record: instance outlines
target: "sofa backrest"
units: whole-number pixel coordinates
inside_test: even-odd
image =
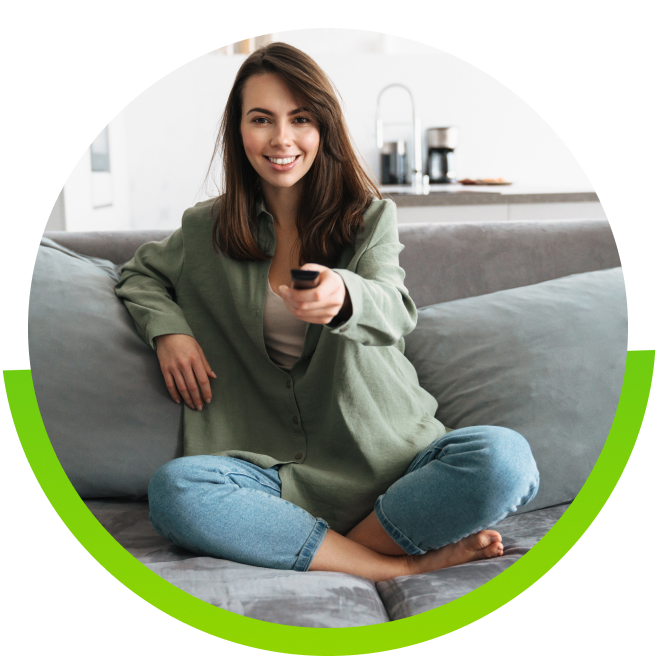
[[[564,221],[550,221],[453,224],[403,224],[399,226],[400,240],[406,246],[400,255],[401,266],[406,270],[406,284],[414,301],[418,307],[505,290],[551,280],[572,274],[611,268],[620,266],[620,259],[610,226],[606,220],[568,220]]]
[[[620,260],[610,226],[606,220],[568,220],[562,221],[399,224],[400,241],[406,246],[400,256],[401,265],[406,271],[406,285],[418,307],[532,284],[572,274],[620,266]],[[78,253],[107,259],[118,265],[128,261],[143,243],[164,239],[171,231],[81,232],[46,232],[45,236]]]
[[[172,230],[148,230],[146,231],[107,231],[85,232],[45,231],[44,236],[71,250],[84,255],[106,259],[116,264],[123,264],[132,258],[139,247],[146,242],[161,241],[171,234]]]

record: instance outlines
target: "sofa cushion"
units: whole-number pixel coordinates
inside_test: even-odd
[[[330,627],[359,626],[384,622],[390,619],[401,619],[435,608],[466,594],[494,577],[515,562],[531,548],[551,529],[567,508],[566,504],[506,518],[495,527],[502,535],[505,551],[503,557],[463,565],[422,575],[400,577],[373,585],[372,581],[355,576],[331,572],[294,572],[252,567],[214,558],[200,557],[175,545],[155,532],[148,518],[148,504],[144,502],[121,502],[114,500],[87,500],[86,506],[117,542],[142,563],[176,586],[203,600],[233,612],[269,622],[302,626]]]
[[[541,475],[540,490],[532,502],[521,508],[521,512],[571,501],[581,488],[595,463],[611,427],[622,386],[627,348],[627,320],[625,290],[621,268],[572,275],[536,284],[431,306],[420,309],[417,329],[406,338],[406,354],[416,368],[421,385],[435,397],[439,404],[437,416],[446,426],[453,428],[478,425],[497,425],[514,429],[524,435],[530,444]]]
[[[556,506],[506,518],[494,527],[502,536],[504,548],[504,555],[500,557],[477,561],[420,575],[399,577],[375,584],[391,620],[403,619],[444,605],[468,593],[486,583],[516,562],[536,544],[555,524],[567,509],[569,504]]]
[[[176,562],[148,563],[147,567],[166,580],[182,590],[215,606],[244,616],[280,624],[309,627],[349,627],[383,623],[390,620],[372,580],[357,576],[333,572],[300,572],[256,567],[209,557],[196,557]]]
[[[39,249],[32,284],[29,312],[29,337],[30,359],[35,390],[45,427],[63,468],[81,497],[144,497],[150,477],[163,464],[181,454],[181,409],[172,401],[164,384],[155,353],[138,337],[130,315],[113,291],[118,277],[115,265],[106,260],[79,255],[45,238]]]
[[[359,626],[387,622],[389,618],[373,581],[356,576],[333,572],[299,572],[249,566],[211,557],[200,557],[175,545],[155,532],[148,518],[148,505],[144,502],[125,502],[88,500],[87,505],[96,518],[123,547],[158,575],[183,590],[211,604],[238,614],[265,621],[297,626],[318,627],[338,627]]]

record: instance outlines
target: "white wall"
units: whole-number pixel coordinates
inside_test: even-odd
[[[134,143],[128,145],[127,134],[127,115],[124,111],[110,123],[108,132],[109,142],[110,174],[92,173],[90,152],[87,148],[65,184],[63,198],[65,228],[69,231],[125,230],[133,228],[130,219],[130,190],[131,180],[129,166],[129,154],[139,149],[139,145]],[[111,205],[94,208],[93,193],[93,176],[108,176],[111,190]]]
[[[196,60],[172,73],[139,96],[122,113],[125,117],[129,147],[130,189],[130,201],[132,228],[167,228],[179,225],[183,211],[196,201],[208,197],[202,193],[201,188],[210,160],[222,112],[237,71],[247,55],[223,55],[211,54]]]
[[[511,91],[471,65],[433,48],[407,40],[371,32],[323,29],[278,33],[273,37],[295,45],[314,57],[332,79],[343,98],[347,119],[355,141],[369,167],[378,175],[378,154],[375,144],[375,110],[378,93],[385,85],[399,81],[412,89],[424,129],[433,126],[458,125],[460,135],[456,158],[459,177],[503,177],[516,183],[553,188],[589,190],[593,187],[567,148],[539,116]],[[90,216],[70,222],[68,215],[74,193],[66,187],[67,229],[97,229],[106,220],[105,230],[123,227],[127,219],[130,229],[178,227],[183,210],[206,196],[201,189],[224,104],[237,71],[247,55],[227,55],[212,53],[196,60],[168,75],[133,101],[109,126],[124,122],[128,176],[129,212],[113,217]],[[409,102],[402,92],[392,90],[384,97],[383,118],[389,121],[410,120]],[[410,126],[389,129],[385,138],[411,138]]]

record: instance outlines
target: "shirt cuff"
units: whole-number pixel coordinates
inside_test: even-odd
[[[146,333],[148,341],[153,350],[156,350],[155,338],[162,335],[169,334],[183,334],[194,337],[193,333],[185,320],[181,318],[173,316],[174,317],[160,317],[149,321],[146,327]]]
[[[362,313],[362,278],[357,274],[345,269],[333,269],[334,272],[341,276],[343,280],[351,301],[352,313],[348,320],[336,324],[332,324],[335,319],[325,326],[334,334],[343,334],[357,326]]]

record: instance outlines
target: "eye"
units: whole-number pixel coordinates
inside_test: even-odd
[[[305,124],[310,122],[310,119],[306,117],[296,117],[293,122],[297,122],[301,124]]]
[[[253,123],[260,124],[264,124],[269,121],[268,120],[266,117],[256,117],[253,119]]]

